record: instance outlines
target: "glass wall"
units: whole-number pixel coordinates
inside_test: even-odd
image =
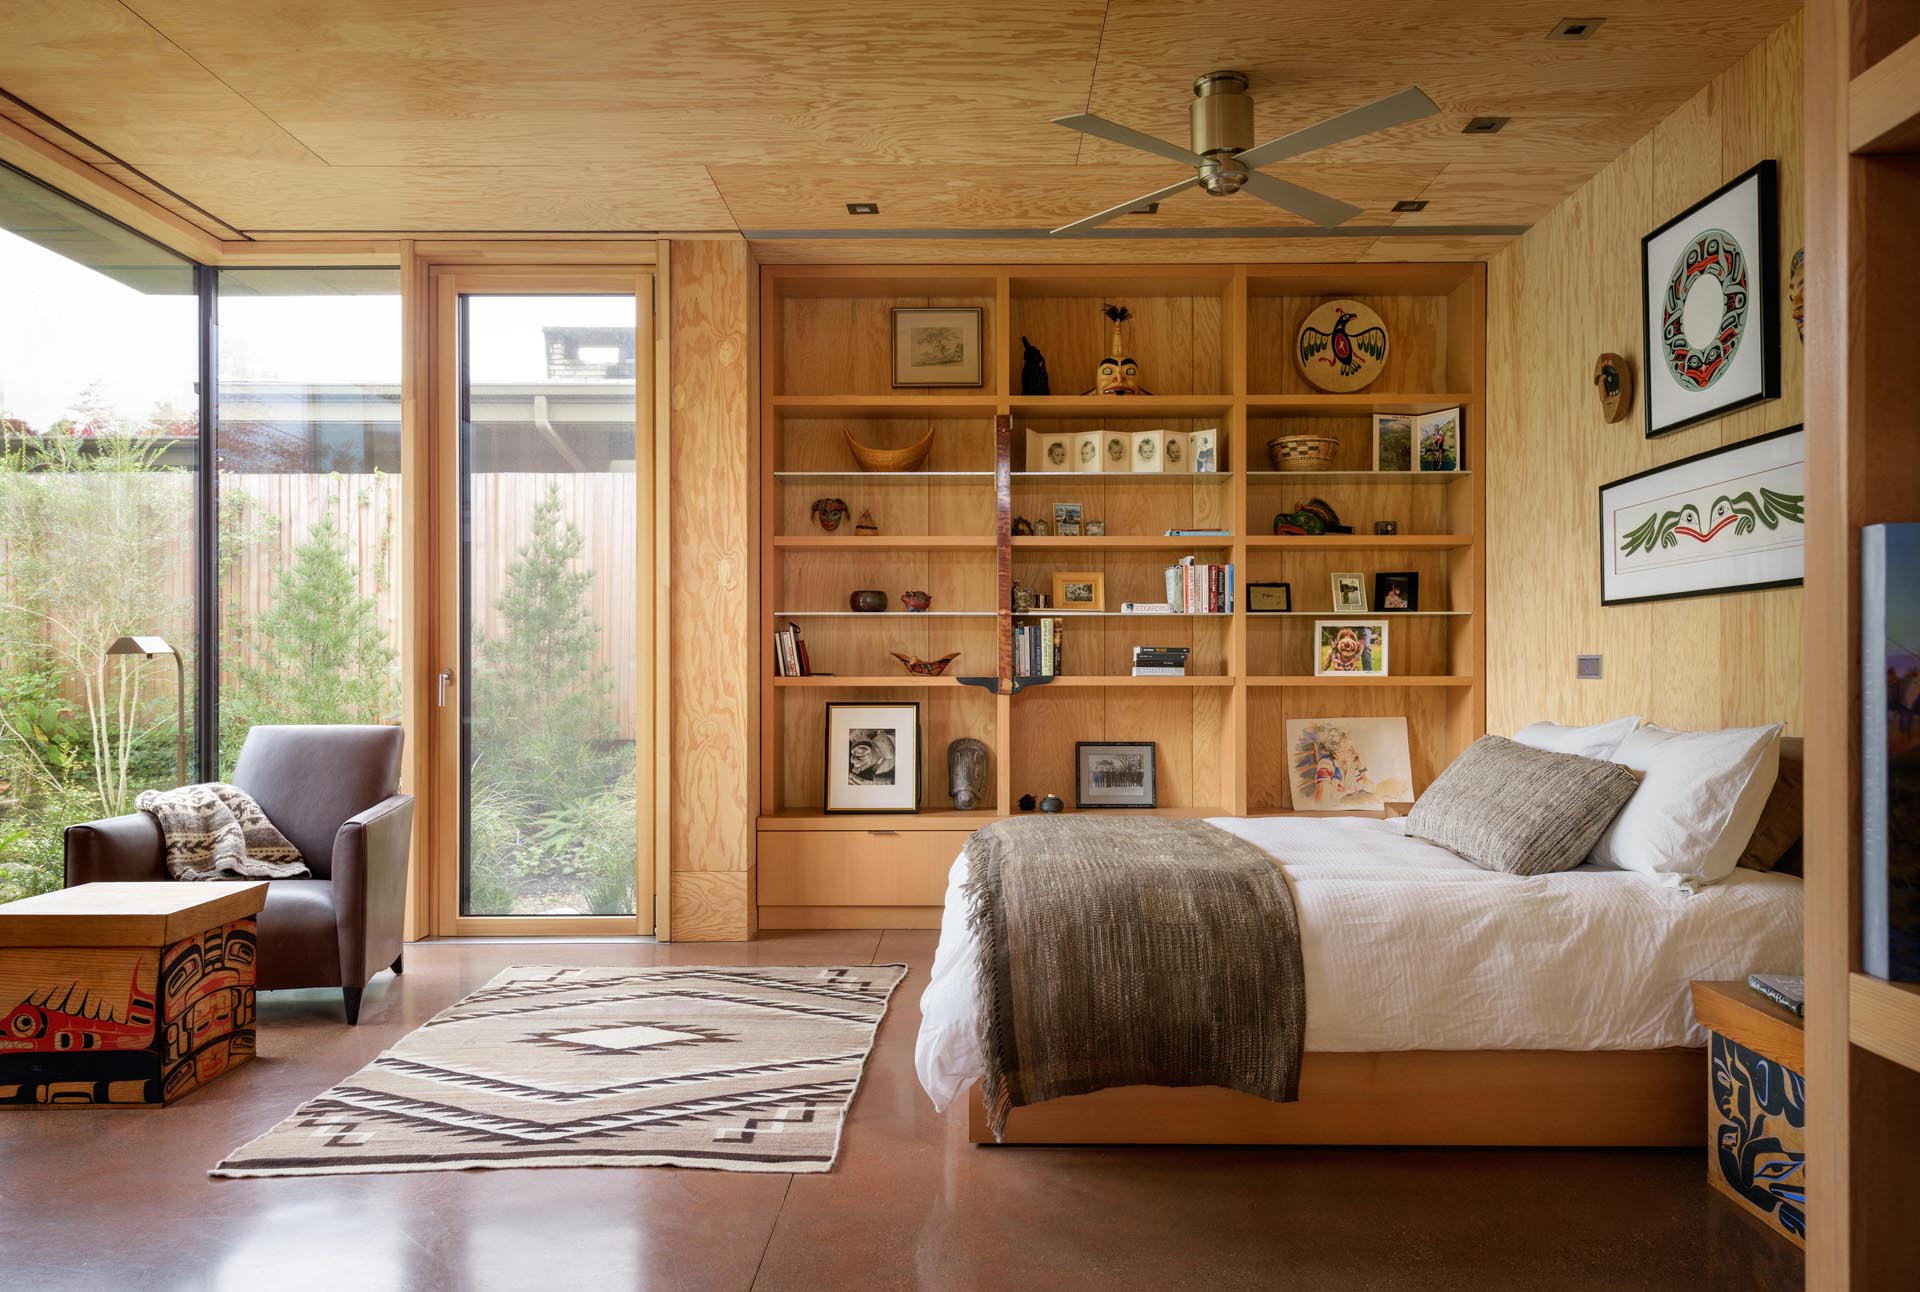
[[[62,828],[68,823],[129,811],[139,790],[174,783],[177,742],[195,748],[196,486],[200,466],[198,304],[193,265],[15,172],[0,167],[0,902],[60,886]],[[188,695],[178,696],[173,659],[108,655],[108,646],[122,635],[161,636],[185,657]],[[186,725],[175,718],[184,697]]]
[[[217,461],[219,474],[220,686],[221,762],[230,771],[248,727],[260,723],[398,722],[400,713],[398,637],[401,310],[397,269],[266,269],[222,271],[219,276]]]

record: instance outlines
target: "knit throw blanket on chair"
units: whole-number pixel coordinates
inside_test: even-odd
[[[207,783],[166,790],[146,790],[137,796],[135,807],[156,817],[164,837],[168,870],[174,880],[275,879],[302,877],[310,873],[298,849],[271,823],[257,803],[246,792],[226,783]]]

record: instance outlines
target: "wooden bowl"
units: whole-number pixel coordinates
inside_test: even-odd
[[[1290,435],[1268,440],[1267,452],[1274,470],[1283,472],[1298,471],[1317,471],[1331,469],[1340,448],[1339,438],[1313,435]]]
[[[935,433],[930,428],[925,437],[914,445],[898,449],[879,449],[863,445],[854,439],[849,431],[843,431],[846,442],[859,467],[864,471],[883,472],[910,472],[920,470],[930,453]]]
[[[962,653],[954,652],[935,660],[923,660],[918,657],[890,650],[891,655],[902,664],[908,673],[916,676],[933,677],[942,676],[950,663]]]

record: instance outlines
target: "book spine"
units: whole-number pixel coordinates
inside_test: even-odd
[[[1750,977],[1747,984],[1751,990],[1786,1009],[1797,1016],[1804,1016],[1804,1006],[1802,1001],[1798,1001],[1768,984]]]
[[[1043,674],[1050,676],[1055,673],[1055,642],[1057,630],[1056,621],[1050,618],[1043,622],[1041,653],[1043,664]]]
[[[1179,595],[1179,566],[1168,566],[1164,571],[1165,587],[1165,602],[1170,613],[1178,612],[1181,606],[1181,599]]]
[[[782,646],[782,633],[777,629],[773,635],[773,655],[776,673],[776,677],[786,677],[784,656]]]
[[[1864,526],[1860,541],[1861,598],[1860,609],[1862,703],[1861,720],[1861,956],[1863,972],[1884,979],[1891,973],[1888,766],[1887,600],[1888,595],[1887,526]]]
[[[799,671],[798,675],[804,677],[812,675],[809,653],[799,625],[795,624],[791,628],[796,652]]]

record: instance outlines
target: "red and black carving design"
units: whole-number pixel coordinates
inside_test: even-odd
[[[160,989],[165,1027],[161,1040],[164,1074],[162,1081],[163,1097],[168,1100],[206,1083],[254,1053],[254,992],[257,943],[254,922],[247,919],[175,943],[163,952],[160,967]]]
[[[141,989],[137,967],[133,970],[125,999],[118,1001],[96,994],[74,982],[64,988],[50,986],[20,1002],[0,1023],[0,1052],[56,1052],[150,1048],[154,1039],[155,1003],[152,994]]]

